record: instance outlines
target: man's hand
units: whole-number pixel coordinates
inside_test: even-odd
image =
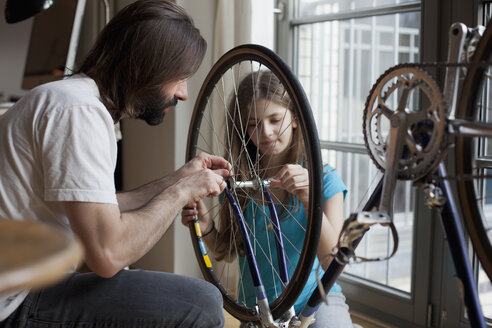
[[[187,203],[195,203],[206,197],[216,197],[225,189],[226,185],[225,178],[229,176],[230,171],[226,169],[219,169],[213,170],[206,168],[198,171],[179,180],[177,184],[176,184],[182,192],[186,192],[187,196]]]
[[[180,180],[205,169],[214,170],[224,170],[228,172],[226,176],[230,175],[231,165],[223,157],[215,156],[205,153],[201,153],[193,159],[182,166],[179,170],[160,179],[151,182],[128,192],[121,192],[117,194],[119,207],[121,212],[127,212],[137,210],[144,207],[155,197],[163,192],[168,188],[176,184]],[[222,172],[218,175],[225,176]],[[186,198],[190,199],[187,194]]]
[[[192,174],[196,172],[204,169],[217,170],[222,169],[226,170],[230,172],[232,167],[230,163],[223,158],[218,156],[212,155],[202,152],[184,165],[176,172],[181,178]]]

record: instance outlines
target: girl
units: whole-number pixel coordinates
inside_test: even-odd
[[[305,209],[309,202],[308,172],[301,164],[306,162],[302,138],[289,96],[276,76],[269,71],[265,70],[252,73],[243,78],[237,88],[237,96],[232,98],[229,104],[229,120],[227,126],[228,131],[234,131],[232,138],[226,138],[225,142],[232,151],[225,156],[232,159],[235,180],[244,181],[255,179],[250,173],[253,169],[259,173],[262,179],[270,179],[271,183],[269,191],[277,207],[284,243],[290,276],[293,272],[292,263],[297,263],[303,243],[306,220]],[[182,223],[188,225],[197,215],[202,228],[204,241],[217,260],[231,261],[237,256],[242,281],[237,292],[238,301],[252,308],[256,303],[256,297],[240,237],[231,214],[229,206],[222,206],[220,212],[220,222],[217,229],[205,204],[201,201],[196,204],[191,204],[182,211]],[[316,273],[319,263],[318,259],[323,258],[322,267],[325,271],[330,262],[326,258],[336,244],[344,221],[343,210],[343,202],[347,189],[333,168],[325,166],[323,171],[324,187],[324,201],[322,225],[316,260],[307,283],[294,306],[298,314],[317,285]],[[272,262],[277,267],[275,253],[272,257],[268,245],[274,245],[274,234],[265,213],[269,211],[262,203],[262,195],[260,191],[251,192],[247,195],[236,194],[251,236],[251,242],[256,252],[256,259],[270,303],[281,292],[282,286],[278,275],[271,273]],[[327,299],[328,305],[323,302],[316,315],[316,322],[310,327],[353,327],[345,300],[339,285],[335,284],[328,294]],[[223,196],[221,203],[228,202]]]

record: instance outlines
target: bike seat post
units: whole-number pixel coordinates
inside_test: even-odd
[[[466,25],[462,23],[455,23],[450,27],[449,38],[449,45],[447,63],[456,63],[460,62],[466,38],[471,36],[468,35],[468,30]],[[460,67],[451,65],[446,67],[446,72],[443,92],[445,104],[448,104],[448,118],[455,118],[455,111],[458,85],[459,81],[458,80]]]

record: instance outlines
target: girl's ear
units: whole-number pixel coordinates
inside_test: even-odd
[[[295,128],[293,129],[297,128],[298,125],[296,117],[293,115],[292,118],[292,128]]]

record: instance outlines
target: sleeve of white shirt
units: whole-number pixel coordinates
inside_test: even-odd
[[[114,172],[116,164],[116,157],[117,149],[113,123],[110,115],[104,108],[84,106],[79,107],[57,108],[44,115],[39,128],[39,144],[41,148],[42,166],[45,187],[44,192],[46,201],[74,201],[108,203],[117,203],[114,181]]]

